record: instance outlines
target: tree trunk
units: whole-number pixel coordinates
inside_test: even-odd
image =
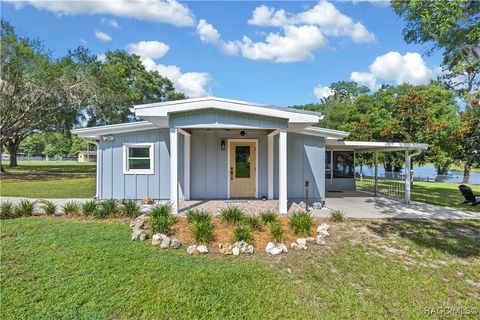
[[[3,148],[4,148],[3,144],[3,140],[1,141],[0,142],[0,174],[6,173],[5,172],[3,165]]]
[[[469,183],[470,171],[471,168],[469,163],[467,162],[465,162],[464,167],[464,174],[462,183]]]
[[[9,166],[10,168],[14,168],[18,166],[17,161],[17,156],[18,150],[20,143],[21,139],[19,138],[15,138],[17,139],[7,141],[7,143],[5,144],[8,151],[10,155],[10,161]]]

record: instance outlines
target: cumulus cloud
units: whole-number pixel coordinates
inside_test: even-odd
[[[104,32],[97,30],[95,30],[95,37],[99,40],[104,42],[108,42],[112,40],[111,36]]]
[[[222,40],[221,35],[214,27],[205,20],[201,19],[198,24],[196,30],[197,34],[202,42],[212,44],[218,47],[223,53],[230,55],[236,54],[238,51],[238,46],[233,42],[226,42]]]
[[[28,4],[40,9],[63,15],[96,14],[108,14],[119,17],[135,18],[136,19],[170,24],[181,27],[193,26],[195,22],[194,16],[187,6],[174,0],[117,0],[113,1],[105,0],[93,0],[79,1],[59,0],[55,1],[47,0],[27,0],[23,1],[13,0],[6,0],[9,2],[13,2],[18,9]]]
[[[378,81],[393,82],[397,84],[409,83],[415,85],[425,84],[435,77],[436,73],[435,69],[430,69],[423,60],[420,54],[407,52],[404,56],[397,52],[392,51],[377,57],[369,67],[369,72],[352,72],[351,76],[351,80],[367,85],[374,90]]]
[[[318,86],[313,89],[315,96],[320,100],[328,97],[334,94],[334,91],[330,88],[327,86]]]
[[[324,36],[316,26],[308,26],[287,26],[283,27],[284,35],[277,33],[269,33],[264,42],[254,42],[249,38],[245,36],[239,46],[244,57],[253,60],[268,60],[276,62],[292,62],[303,61],[309,59],[313,59],[313,51],[326,47],[327,43]]]
[[[128,52],[136,54],[142,58],[146,58],[157,59],[162,57],[169,51],[170,47],[166,44],[162,42],[158,41],[141,41],[137,43],[131,43],[126,46]]]
[[[348,36],[356,43],[370,43],[375,41],[375,35],[367,30],[365,26],[340,12],[333,4],[324,0],[320,0],[313,8],[295,14],[289,13],[282,9],[276,10],[275,8],[262,5],[254,9],[252,13],[252,18],[247,21],[251,25],[273,27],[282,27],[288,25],[311,25],[319,27],[322,33],[328,36]]]
[[[151,58],[144,58],[142,61],[148,71],[157,71],[161,75],[171,80],[177,90],[185,94],[191,98],[195,98],[208,95],[208,91],[207,87],[211,78],[209,74],[204,72],[190,72],[182,73],[181,69],[177,66],[173,65],[156,64]]]
[[[106,24],[116,29],[120,29],[120,26],[116,20],[112,19],[102,18],[101,21],[102,24]]]

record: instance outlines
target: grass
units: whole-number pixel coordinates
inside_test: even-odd
[[[14,168],[10,168],[8,161],[2,161],[3,165],[5,169],[8,173],[96,173],[96,163],[83,163],[71,161],[18,161],[18,167]]]
[[[171,228],[175,222],[175,216],[173,216],[170,204],[161,204],[163,205],[158,205],[153,208],[150,212],[151,220],[151,225],[153,233],[158,233],[167,234],[167,235],[171,233]]]
[[[335,222],[341,222],[345,220],[345,212],[344,212],[341,210],[334,210],[330,215],[330,221]]]
[[[68,177],[51,177],[51,176],[33,180],[9,179],[0,179],[0,196],[9,197],[47,198],[91,198],[95,196],[95,177],[80,177],[76,178]]]
[[[425,312],[425,308],[442,307],[478,307],[480,275],[480,221],[415,222],[409,221],[351,221],[333,225],[326,246],[310,246],[308,251],[290,252],[279,260],[259,251],[250,257],[190,256],[183,250],[160,250],[146,242],[130,241],[128,223],[113,221],[88,221],[60,218],[22,218],[2,221],[1,246],[0,284],[2,288],[0,318],[75,319],[124,319],[128,318],[181,319],[203,318],[222,319],[241,317],[247,319],[322,319],[341,318],[374,319],[387,318],[432,319]],[[472,314],[464,318],[476,318],[479,314]]]
[[[297,235],[302,236],[308,236],[312,234],[312,230],[314,222],[313,219],[309,213],[305,212],[294,212],[289,215],[289,226],[292,231]]]
[[[458,184],[453,183],[425,182],[420,182],[414,181],[411,193],[411,199],[414,201],[422,202],[470,211],[480,211],[480,206],[471,206],[467,204],[463,204],[464,199],[459,190],[458,189]],[[369,191],[367,186],[371,184],[367,179],[363,179],[363,182],[357,179],[356,182],[358,190],[362,190]],[[470,185],[473,191],[476,195],[480,195],[480,186],[476,185]],[[379,179],[379,189],[388,184]]]

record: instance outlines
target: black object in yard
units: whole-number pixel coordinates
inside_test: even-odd
[[[472,205],[473,206],[480,204],[480,200],[477,200],[475,195],[470,187],[466,185],[463,184],[458,187],[465,199],[464,203],[468,203]]]
[[[307,181],[309,180],[305,181],[305,201],[306,211],[309,211],[309,204],[308,191],[309,181]]]

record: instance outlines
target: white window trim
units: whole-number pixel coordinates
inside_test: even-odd
[[[123,173],[126,174],[154,174],[154,143],[124,143],[123,146]],[[128,149],[131,147],[149,147],[150,169],[128,169]]]

